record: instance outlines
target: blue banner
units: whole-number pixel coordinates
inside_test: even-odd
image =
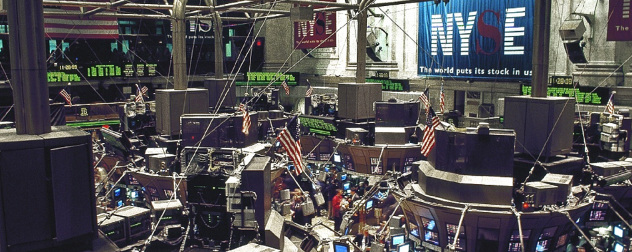
[[[522,80],[531,78],[532,60],[532,45],[534,0],[452,0],[447,3],[421,2],[419,6],[419,23],[418,74],[425,76],[437,76],[458,78],[507,79]]]

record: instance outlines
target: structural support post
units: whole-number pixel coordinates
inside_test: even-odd
[[[214,30],[215,60],[215,79],[224,79],[224,73],[223,63],[224,65],[223,57],[224,53],[223,51],[222,26],[221,15],[217,11],[213,13]]]
[[[23,0],[21,1],[8,1],[7,17],[11,29],[9,36],[11,62],[11,82],[15,107],[15,121],[17,134],[23,134],[36,135],[51,132],[50,120],[49,95],[46,72],[45,41],[43,11],[43,0]]]
[[[372,1],[368,0],[363,0],[359,5],[358,10],[358,14],[356,17],[358,22],[357,39],[357,62],[356,79],[356,83],[366,83],[366,48],[367,42],[366,38],[367,28],[367,6]]]
[[[534,24],[533,27],[534,31],[533,38],[533,52],[532,65],[533,69],[532,82],[532,90],[531,97],[547,97],[548,76],[549,56],[551,5],[551,0],[535,0]]]
[[[175,0],[173,6],[172,34],[172,40],[173,48],[172,53],[173,57],[174,77],[174,90],[186,90],[188,86],[187,76],[186,53],[186,24],[185,13],[187,0]]]

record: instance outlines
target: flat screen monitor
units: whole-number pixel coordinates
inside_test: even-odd
[[[399,235],[393,235],[391,238],[391,245],[395,246],[401,244],[403,244],[405,241],[405,235],[403,234]]]
[[[620,243],[616,242],[613,250],[615,252],[623,252],[624,250],[624,245]]]
[[[333,161],[339,163],[341,162],[341,158],[339,154],[334,154],[333,159],[335,160]]]
[[[366,210],[368,211],[372,209],[373,207],[373,201],[374,200],[370,199],[366,201]]]
[[[139,194],[138,195],[138,191],[132,191],[130,194],[130,198],[134,199],[138,198]]]
[[[613,228],[613,232],[614,236],[616,236],[618,238],[622,238],[624,236],[624,232],[623,228],[622,228],[619,226],[614,226]]]
[[[117,188],[115,189],[114,190],[114,194],[113,192],[114,197],[119,197],[121,194],[121,188]]]
[[[350,190],[350,182],[347,182],[343,184],[343,190],[346,191]]]
[[[334,252],[349,252],[349,246],[347,244],[343,243],[334,243]]]
[[[124,205],[123,200],[119,200],[118,202],[117,200],[117,207],[122,207]]]
[[[341,174],[340,177],[341,181],[345,181],[347,178],[347,174]]]
[[[411,247],[410,243],[409,242],[405,242],[407,243],[404,243],[397,245],[397,252],[409,252]]]

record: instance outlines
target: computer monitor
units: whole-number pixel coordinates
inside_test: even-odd
[[[613,233],[615,237],[619,238],[623,238],[624,234],[624,231],[622,227],[618,226],[614,226],[613,229]]]
[[[403,234],[399,234],[401,235],[395,235],[391,236],[391,245],[394,246],[401,244],[403,244],[405,241],[405,235]]]
[[[343,190],[346,191],[350,190],[350,182],[347,182],[343,184]]]
[[[349,252],[349,247],[346,243],[334,242],[334,252]]]
[[[340,163],[341,161],[341,156],[338,154],[334,154],[333,158],[334,162]]]
[[[117,207],[121,207],[124,206],[123,200],[119,200],[118,202],[117,200]]]
[[[121,188],[116,188],[115,190],[114,188],[113,196],[115,197],[119,197],[121,194]]]
[[[340,176],[340,180],[343,181],[345,181],[347,178],[347,174],[341,174]]]
[[[624,250],[624,245],[620,243],[616,242],[613,250],[615,252],[623,252]]]
[[[409,252],[411,249],[411,244],[408,242],[407,242],[397,245],[397,252]]]
[[[371,210],[373,207],[373,201],[374,200],[370,199],[366,201],[366,209],[365,207],[366,211],[367,211]]]

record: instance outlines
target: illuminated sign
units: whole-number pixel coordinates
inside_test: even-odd
[[[294,86],[298,85],[299,78],[300,74],[298,72],[286,73],[285,74],[273,72],[247,72],[246,75],[247,81],[239,81],[235,82],[237,86],[247,86],[245,85],[254,86],[267,86],[271,81],[276,80],[273,85],[276,86],[280,86],[284,79],[289,86]]]
[[[385,91],[410,91],[410,87],[409,82],[408,80],[404,80],[382,79],[366,79],[367,84],[368,83],[381,83],[382,85],[382,90]]]
[[[601,88],[585,87],[579,86],[575,90],[572,85],[569,86],[553,86],[547,88],[547,96],[568,97],[576,97],[576,102],[581,104],[604,105],[607,103],[609,91],[607,88]],[[521,88],[521,95],[530,95],[532,91],[532,86],[522,85]]]
[[[337,132],[337,128],[334,123],[334,118],[325,117],[311,116],[299,116],[301,126],[303,131],[306,132],[315,133],[315,134],[328,136],[335,135],[335,132]]]
[[[531,60],[532,50],[533,18],[534,0],[526,0],[507,1],[501,0],[471,0],[469,1],[450,1],[444,4],[436,4],[432,1],[419,3],[419,31],[418,74],[429,76],[448,76],[456,78],[514,79],[530,79],[532,65]]]
[[[55,71],[53,72],[47,72],[47,81],[50,82],[73,82],[80,81],[81,79],[79,75],[75,73],[68,73],[59,71]]]
[[[122,76],[122,74],[121,67],[116,65],[110,64],[101,64],[97,65],[94,65],[87,68],[87,77],[118,77]]]
[[[549,84],[555,86],[564,86],[564,85],[573,87],[572,86],[573,84],[573,77],[571,76],[553,76],[549,77]]]

